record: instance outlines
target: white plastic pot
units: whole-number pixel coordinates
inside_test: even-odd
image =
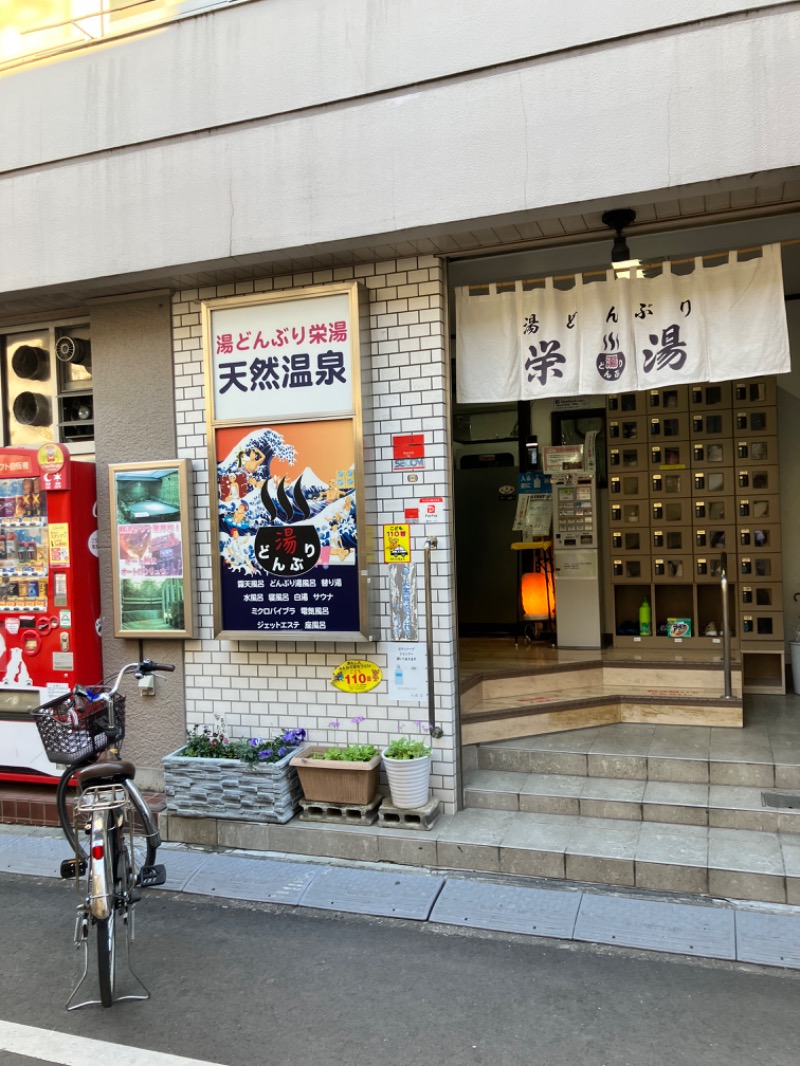
[[[411,809],[422,807],[428,802],[429,796],[431,768],[431,758],[427,756],[413,759],[396,759],[387,756],[384,748],[383,759],[390,790],[392,803],[396,808]]]

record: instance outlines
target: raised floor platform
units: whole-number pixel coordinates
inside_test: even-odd
[[[523,650],[521,654],[494,657],[491,669],[471,670],[469,662],[462,662],[460,696],[463,743],[468,744],[619,723],[650,723],[737,728],[742,726],[742,676],[738,664],[731,670],[731,695],[726,697],[723,671],[719,663],[700,659],[604,657],[599,651],[582,658],[530,656]]]

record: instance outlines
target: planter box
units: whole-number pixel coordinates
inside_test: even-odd
[[[238,760],[184,757],[183,748],[163,758],[168,813],[184,816],[198,816],[261,822],[285,823],[290,820],[298,809],[302,792],[296,770],[290,765],[297,748],[277,762],[251,765]]]
[[[305,747],[291,759],[291,765],[297,770],[306,800],[343,804],[352,804],[362,806],[369,804],[377,794],[381,761],[380,753],[368,762],[343,762],[309,758],[310,753],[327,751],[328,747]]]

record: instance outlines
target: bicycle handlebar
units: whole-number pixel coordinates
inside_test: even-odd
[[[175,668],[175,664],[163,664],[157,663],[152,660],[144,660],[138,663],[137,676],[144,676],[153,672],[159,671],[170,672],[174,672]]]

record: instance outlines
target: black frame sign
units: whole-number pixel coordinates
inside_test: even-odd
[[[215,635],[231,639],[368,639],[367,578],[359,532],[364,499],[361,420],[362,322],[367,293],[357,282],[277,293],[205,301],[203,308],[212,536]]]

